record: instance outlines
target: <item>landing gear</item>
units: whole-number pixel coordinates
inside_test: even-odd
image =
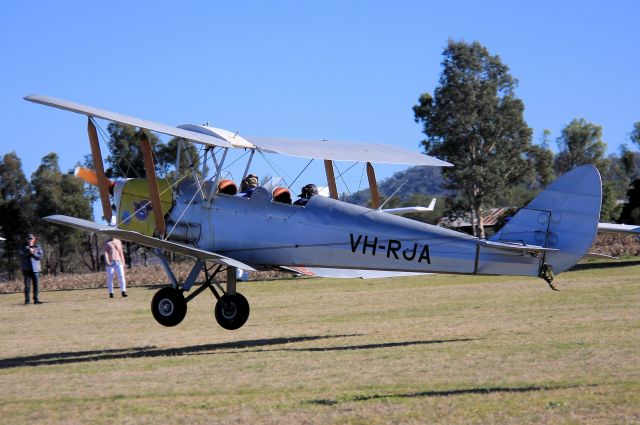
[[[540,268],[539,275],[539,277],[546,281],[550,288],[555,291],[559,291],[555,286],[553,283],[554,278],[554,274],[552,266],[543,262],[543,263]]]
[[[249,304],[245,297],[236,291],[236,267],[226,266],[227,278],[225,291],[220,284],[213,282],[213,278],[223,269],[223,265],[214,265],[210,270],[202,260],[197,260],[193,268],[184,283],[180,284],[172,273],[168,263],[164,257],[160,257],[166,272],[174,286],[160,289],[153,297],[151,305],[152,314],[158,323],[168,327],[175,326],[183,320],[187,311],[187,303],[208,288],[213,294],[217,300],[214,310],[215,317],[219,325],[225,329],[230,330],[238,329],[245,324],[249,316],[250,309]],[[202,285],[185,298],[184,293],[190,290],[201,271],[205,273],[205,280]],[[218,291],[222,292],[221,296]]]
[[[175,326],[183,320],[187,311],[187,303],[181,291],[172,287],[167,287],[159,290],[154,296],[151,303],[151,307],[152,313],[157,322],[165,326],[170,327]]]
[[[239,292],[234,295],[224,295],[218,300],[215,306],[215,318],[220,326],[228,330],[235,330],[243,326],[248,319],[250,310],[248,301]]]

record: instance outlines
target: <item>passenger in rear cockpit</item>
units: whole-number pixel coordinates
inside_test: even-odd
[[[258,176],[251,174],[249,174],[242,180],[240,188],[240,192],[237,196],[247,197],[251,197],[252,193],[254,192],[258,185]]]
[[[305,206],[309,199],[313,196],[318,195],[318,190],[316,184],[308,184],[303,187],[299,196],[301,198],[294,202],[294,205]]]

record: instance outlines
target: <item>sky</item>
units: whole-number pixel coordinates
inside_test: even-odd
[[[449,39],[481,42],[493,55],[499,55],[519,84],[515,93],[525,103],[525,119],[534,132],[534,141],[540,142],[544,128],[550,130],[552,142],[573,118],[583,118],[602,127],[609,153],[617,153],[640,117],[637,106],[640,93],[640,1],[469,1],[447,2],[398,0],[394,1],[164,1],[56,2],[24,0],[4,3],[0,8],[0,156],[15,150],[29,179],[47,153],[58,152],[62,171],[73,168],[89,152],[85,117],[23,101],[25,95],[38,94],[57,97],[170,125],[207,123],[246,135],[328,139],[391,144],[418,152],[423,136],[411,110],[422,93],[435,91],[441,71],[442,53]],[[276,156],[273,160],[291,180],[306,163]],[[320,179],[322,166],[314,163],[302,184]],[[404,167],[378,166],[378,180]],[[362,183],[360,170],[350,179],[352,192]]]

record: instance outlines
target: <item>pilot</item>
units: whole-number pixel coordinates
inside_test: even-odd
[[[258,176],[253,174],[249,174],[242,180],[240,188],[240,192],[237,196],[247,197],[251,197],[252,193],[254,192],[258,185]]]
[[[318,190],[316,185],[314,184],[307,184],[302,188],[301,193],[299,196],[301,198],[294,202],[294,205],[297,205],[304,206],[312,196],[318,195]]]

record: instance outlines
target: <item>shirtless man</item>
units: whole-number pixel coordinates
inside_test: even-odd
[[[118,276],[122,297],[127,297],[126,288],[126,282],[124,274],[124,266],[125,262],[121,240],[114,238],[109,238],[104,246],[104,252],[107,276],[107,285],[110,299],[114,297],[113,290],[113,281],[114,271]]]

